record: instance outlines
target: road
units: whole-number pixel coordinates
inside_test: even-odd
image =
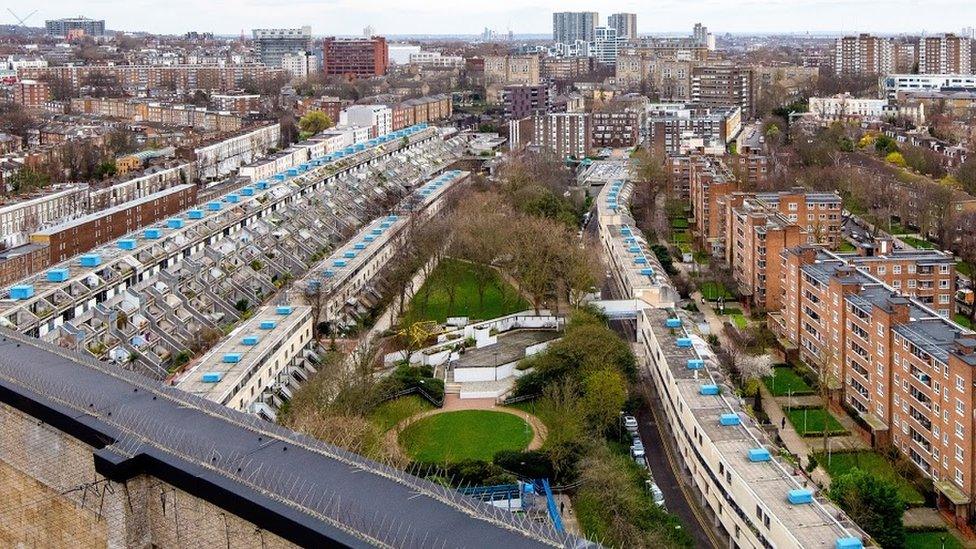
[[[668,424],[658,424],[657,417],[663,417],[663,410],[652,411],[650,407],[652,401],[659,407],[659,401],[652,383],[648,379],[641,382],[648,396],[636,414],[639,432],[645,447],[647,462],[655,482],[664,493],[667,509],[678,517],[693,539],[696,547],[701,548],[712,547],[717,549],[720,545],[713,538],[714,534],[699,508],[691,500],[694,496],[691,487],[682,484],[677,477],[680,470],[679,457],[675,446],[669,440],[665,442],[665,437],[673,437]],[[634,321],[618,321],[610,321],[611,327],[623,338],[629,342],[636,341],[636,330]],[[612,299],[619,295],[611,279],[604,281],[602,289],[603,298]]]

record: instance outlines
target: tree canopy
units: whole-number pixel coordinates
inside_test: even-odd
[[[310,111],[299,120],[299,127],[303,135],[307,137],[314,135],[333,126],[333,122],[328,115],[321,111]]]
[[[874,474],[860,469],[855,468],[831,481],[830,497],[840,505],[850,517],[878,542],[884,548],[899,548],[905,546],[905,534],[902,518],[906,505],[899,495],[896,487],[893,483]]]

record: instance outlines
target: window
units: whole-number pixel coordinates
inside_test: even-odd
[[[883,265],[879,265],[877,269],[879,275],[883,275],[886,274],[886,266]]]
[[[955,459],[961,462],[964,461],[964,452],[962,448],[956,444],[955,449]]]
[[[893,265],[892,270],[893,274],[901,274],[901,266],[899,265]]]
[[[958,391],[964,391],[965,385],[964,377],[957,375],[955,377],[955,386]]]
[[[964,414],[965,407],[963,401],[957,398],[956,401],[956,412],[961,415],[965,415]]]
[[[964,430],[962,425],[957,422],[956,424],[955,422],[955,433],[958,438],[963,438],[964,434]]]

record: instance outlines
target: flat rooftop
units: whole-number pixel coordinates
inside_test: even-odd
[[[474,368],[479,367],[490,368],[517,361],[525,357],[525,349],[531,346],[556,339],[562,336],[561,332],[546,330],[518,330],[497,335],[497,343],[480,348],[467,350],[453,364],[455,368]]]
[[[717,383],[722,388],[717,362],[705,342],[696,336],[692,347],[677,347],[678,337],[690,337],[684,327],[674,329],[665,327],[665,321],[674,315],[667,309],[647,309],[646,313],[650,328],[660,346],[670,372],[674,378],[683,401],[698,421],[699,425],[721,454],[721,460],[738,474],[770,514],[775,516],[797,540],[800,546],[810,548],[833,548],[837,539],[851,536],[860,537],[856,526],[847,519],[843,523],[836,520],[841,511],[820,498],[812,504],[792,505],[786,497],[791,489],[803,488],[803,477],[792,474],[793,468],[780,463],[777,458],[766,462],[751,462],[748,457],[748,449],[766,447],[768,442],[760,429],[739,405],[737,398],[700,395],[701,385]],[[740,419],[740,425],[722,426],[719,422],[719,416],[734,412]],[[700,359],[704,361],[703,369],[693,370],[687,367],[688,359]]]
[[[239,383],[246,381],[296,329],[311,318],[311,306],[287,306],[281,311],[287,314],[279,313],[276,306],[270,305],[262,308],[251,318],[241,324],[190,368],[180,376],[176,384],[176,388],[225,405]],[[216,374],[221,377],[215,382],[204,381],[204,374]],[[225,356],[235,356],[239,359],[235,362],[225,362]],[[251,344],[247,338],[255,338],[256,343]]]
[[[463,496],[451,490],[283,428],[84,356],[5,330],[0,330],[0,400],[92,446],[97,470],[113,479],[123,480],[147,473],[236,514],[245,510],[256,525],[302,546],[346,545],[356,547],[383,545],[404,547],[585,547],[591,543]]]

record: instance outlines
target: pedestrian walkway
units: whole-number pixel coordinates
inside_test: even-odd
[[[579,522],[572,506],[571,498],[564,493],[554,494],[554,499],[559,509],[562,522],[566,532],[577,535],[582,536],[583,534],[580,529]]]

